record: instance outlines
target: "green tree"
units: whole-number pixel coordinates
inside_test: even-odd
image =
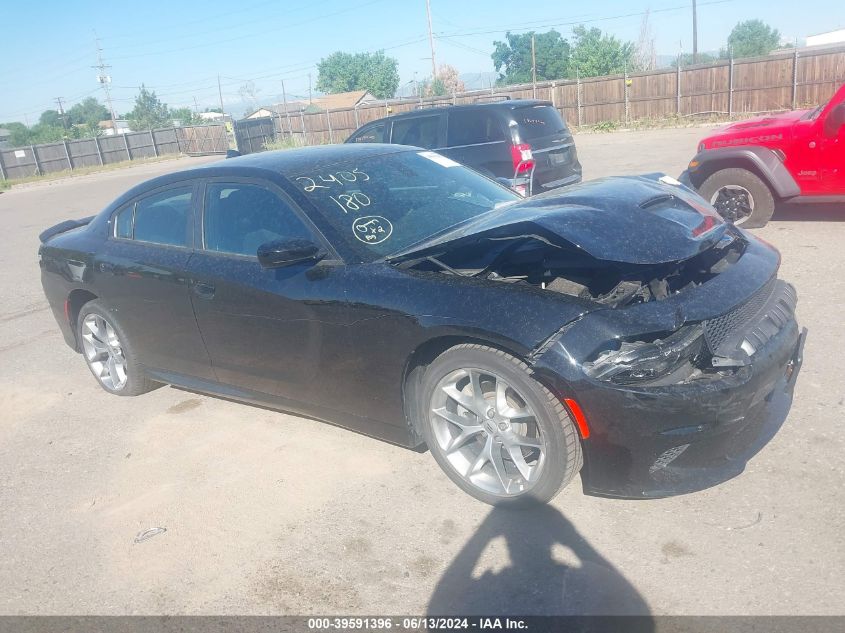
[[[572,76],[576,70],[581,77],[591,77],[622,73],[633,68],[633,58],[635,51],[635,45],[631,42],[624,42],[613,36],[602,34],[601,30],[595,27],[588,29],[582,25],[573,28],[573,46],[571,59],[572,69]]]
[[[155,128],[166,127],[172,124],[170,115],[170,111],[167,106],[156,96],[155,91],[150,91],[142,84],[135,101],[135,105],[132,111],[127,115],[130,128],[136,131],[150,130]]]
[[[86,130],[95,133],[98,131],[98,125],[100,121],[109,120],[111,117],[108,109],[93,97],[89,97],[80,102],[73,105],[66,113],[69,125],[78,126],[84,126]]]
[[[29,144],[51,143],[60,141],[67,137],[68,133],[63,127],[51,125],[43,123],[39,123],[29,128]]]
[[[736,24],[728,38],[728,46],[735,58],[749,57],[766,55],[779,46],[780,32],[758,19],[753,19]]]
[[[538,80],[548,80],[564,78],[570,76],[569,70],[571,50],[571,44],[554,29],[544,33],[530,33],[518,34],[506,33],[506,41],[495,41],[492,57],[495,69],[499,74],[498,84],[526,83],[532,81],[532,67],[531,40],[533,34],[535,42],[536,75]]]
[[[676,67],[680,64],[682,68],[688,66],[693,65],[693,55],[690,53],[685,53],[679,56],[681,57],[671,62],[671,66]],[[707,53],[698,53],[696,64],[708,64],[716,61],[720,57]]]
[[[43,111],[39,118],[39,124],[57,127],[64,127],[62,117],[57,110],[50,109]]]
[[[31,133],[28,127],[24,124],[20,122],[11,122],[0,124],[0,128],[8,129],[10,134],[9,139],[9,144],[14,147],[28,145],[30,144]]]
[[[169,117],[171,121],[175,120],[180,122],[184,126],[194,125],[202,123],[202,119],[198,116],[188,107],[181,107],[183,108],[171,109]]]
[[[318,66],[317,90],[327,93],[337,93],[358,90],[368,90],[377,98],[389,98],[394,95],[399,85],[398,63],[396,59],[385,55],[384,52],[351,54],[338,51],[321,60]]]

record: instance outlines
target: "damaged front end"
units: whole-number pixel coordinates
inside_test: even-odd
[[[589,439],[584,440],[585,468],[581,475],[587,493],[627,497],[660,496],[699,489],[737,475],[765,433],[758,428],[764,408],[782,383],[793,385],[804,339],[795,319],[797,296],[792,286],[776,278],[781,257],[774,248],[738,228],[726,226],[702,199],[683,187],[665,185],[650,178],[624,178],[586,183],[560,194],[539,196],[490,215],[444,239],[393,258],[393,265],[430,273],[473,278],[484,284],[509,284],[526,291],[513,294],[526,314],[541,313],[533,302],[575,302],[581,315],[555,326],[556,331],[537,345],[528,359],[533,374],[563,401],[576,401],[589,426]]]

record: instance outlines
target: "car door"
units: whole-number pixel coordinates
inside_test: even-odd
[[[312,262],[271,269],[262,268],[257,259],[257,248],[263,243],[279,239],[306,239],[328,248],[320,236],[281,189],[263,180],[229,178],[208,180],[205,186],[201,216],[197,225],[198,244],[189,265],[195,314],[218,381],[236,387],[305,402],[331,400],[331,375],[343,369],[338,348],[342,345],[346,313],[342,280],[336,273],[338,261],[331,256],[316,265]]]
[[[194,210],[197,191],[194,182],[181,182],[146,193],[118,209],[110,219],[110,235],[94,263],[95,286],[100,290],[102,299],[113,309],[135,348],[142,364],[155,369],[203,378],[212,377],[210,361],[197,326],[190,297],[188,279],[185,272],[193,245]]]

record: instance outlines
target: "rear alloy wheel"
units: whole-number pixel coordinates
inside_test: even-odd
[[[435,360],[427,371],[423,382],[424,434],[432,454],[449,477],[463,489],[480,500],[496,505],[548,501],[573,478],[581,464],[580,444],[573,425],[561,403],[540,384],[530,377],[525,364],[506,353],[479,345],[461,345],[449,350]]]
[[[737,168],[718,170],[703,182],[698,192],[715,207],[717,211],[726,221],[744,228],[756,228],[764,226],[772,216],[774,209],[774,198],[767,184],[755,174],[745,169]]]
[[[110,393],[123,396],[139,395],[161,386],[147,377],[135,360],[133,349],[124,332],[110,311],[97,299],[84,305],[80,311],[77,322],[78,341],[83,355],[89,368],[102,387]]]

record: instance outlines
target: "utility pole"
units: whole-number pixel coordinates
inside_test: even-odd
[[[194,95],[193,99],[195,107],[195,114],[199,114],[199,108],[197,100],[195,96]]]
[[[57,104],[57,110],[62,121],[64,129],[67,129],[67,122],[62,102],[62,97],[56,97],[55,100]]]
[[[693,30],[693,42],[692,63],[696,64],[698,60],[698,54],[697,31],[697,13],[696,0],[692,0],[692,8]]]
[[[426,0],[426,6],[428,26],[428,33],[430,45],[432,69],[432,82],[434,82],[436,75],[436,68],[435,51],[432,27],[432,23],[430,5],[430,0]]]
[[[225,112],[223,103],[222,90],[220,80],[220,75],[218,74],[217,78],[218,88],[218,92],[220,105],[221,115],[221,120],[225,125]]]
[[[533,98],[537,99],[536,98],[536,67],[535,44],[535,36],[532,31],[531,38],[531,43],[532,65],[532,88]]]
[[[286,91],[284,81],[282,78],[281,83],[283,99],[283,105],[285,112],[286,117],[289,136],[291,140],[293,139],[292,128],[287,102],[286,95]]]
[[[308,85],[309,105],[313,104],[312,103],[312,95],[311,76],[311,72],[309,72],[308,75]]]
[[[111,82],[111,77],[105,73],[107,69],[112,67],[104,63],[102,56],[102,49],[100,45],[100,41],[95,32],[95,43],[97,51],[98,64],[92,68],[98,69],[99,73],[97,78],[99,83],[103,86],[111,117],[113,134],[117,136],[116,118],[111,98],[109,86]]]

